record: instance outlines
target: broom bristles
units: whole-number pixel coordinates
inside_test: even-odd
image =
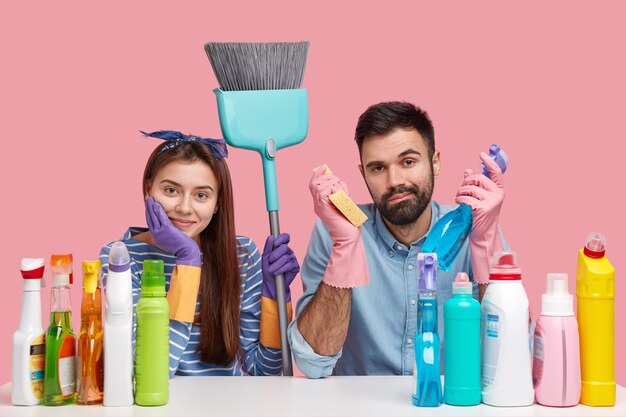
[[[280,89],[299,89],[304,75],[309,42],[250,43],[228,42],[208,42],[204,47],[221,89],[227,91],[271,90]]]

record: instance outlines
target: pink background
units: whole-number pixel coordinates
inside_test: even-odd
[[[624,117],[626,107],[625,6],[618,2],[590,2],[585,6],[562,1],[516,4],[463,2],[432,5],[392,2],[382,9],[334,1],[332,7],[265,2],[246,5],[174,5],[170,2],[130,2],[109,6],[11,3],[3,8],[0,27],[2,47],[1,105],[4,157],[0,167],[3,186],[1,210],[3,245],[1,263],[0,384],[10,380],[11,335],[17,326],[21,301],[20,258],[72,252],[79,272],[82,260],[97,258],[101,246],[120,237],[129,225],[145,225],[140,181],[146,158],[159,141],[140,137],[138,130],[171,129],[208,136],[221,136],[212,90],[217,84],[202,46],[208,41],[311,41],[304,83],[310,94],[310,132],[304,144],[279,152],[278,167],[282,230],[290,232],[299,261],[303,259],[314,218],[307,187],[312,168],[324,161],[348,183],[355,201],[370,202],[370,197],[357,169],[358,154],[352,138],[357,117],[369,104],[392,99],[415,102],[429,112],[435,124],[437,146],[442,152],[442,173],[436,185],[436,200],[451,204],[465,168],[478,166],[478,153],[497,141],[508,153],[513,163],[505,178],[507,195],[500,222],[513,249],[517,251],[533,312],[538,315],[546,272],[568,272],[573,292],[577,253],[590,231],[601,231],[608,237],[607,255],[617,269],[616,352],[626,351],[626,287],[619,272],[625,268],[626,230],[622,204]],[[234,178],[237,229],[262,245],[268,230],[259,157],[233,148],[228,161]],[[73,289],[74,323],[78,330],[81,272]],[[617,355],[617,382],[626,386],[626,358]],[[45,325],[49,306],[49,285],[42,293]],[[294,286],[296,300],[302,291],[299,279]]]

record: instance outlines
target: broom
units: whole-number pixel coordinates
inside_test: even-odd
[[[271,235],[278,235],[280,231],[278,212],[279,208],[275,161],[276,153],[279,149],[303,142],[308,130],[308,102],[306,90],[299,88],[303,78],[309,42],[281,42],[277,43],[206,43],[205,49],[221,89],[214,89],[217,99],[221,130],[227,143],[231,146],[258,152],[262,159],[267,210],[269,214]],[[283,368],[283,374],[289,376],[293,375],[291,356],[287,335],[288,324],[284,277],[280,274],[275,276]]]

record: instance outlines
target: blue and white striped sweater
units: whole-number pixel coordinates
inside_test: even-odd
[[[281,350],[265,347],[260,343],[261,293],[262,279],[261,258],[257,247],[249,237],[237,236],[238,256],[241,273],[241,296],[239,329],[240,341],[240,353],[233,363],[228,366],[218,365],[202,362],[198,350],[200,335],[200,326],[174,320],[170,320],[170,378],[176,375],[280,375],[282,371]],[[130,254],[133,292],[133,352],[135,348],[136,317],[135,313],[136,305],[140,297],[143,260],[163,260],[166,279],[166,291],[169,290],[171,275],[176,264],[175,256],[135,239],[134,236],[148,230],[144,228],[131,227],[120,240],[124,242]],[[112,244],[110,244],[102,248],[100,258],[102,264],[103,282],[106,292],[106,281],[108,270],[108,255]],[[199,298],[196,304],[196,323],[200,310],[200,303]]]

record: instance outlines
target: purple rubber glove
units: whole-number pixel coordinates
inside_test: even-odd
[[[162,206],[151,197],[146,200],[146,219],[149,229],[156,244],[163,249],[173,254],[177,257],[177,264],[197,267],[201,267],[202,254],[196,242],[190,237],[174,226],[166,214]]]
[[[475,282],[483,284],[489,282],[489,265],[495,252],[501,249],[501,241],[497,238],[498,232],[498,221],[501,208],[505,195],[501,168],[485,153],[481,153],[480,157],[490,173],[491,179],[480,173],[476,174],[470,169],[465,171],[463,185],[459,188],[455,201],[460,204],[464,203],[472,208],[473,225],[470,235],[470,250]]]
[[[290,238],[289,234],[282,233],[277,236],[271,235],[267,238],[262,256],[262,272],[263,276],[262,291],[262,295],[273,300],[277,301],[277,294],[275,282],[275,275],[284,274],[284,278],[286,291],[286,302],[291,301],[290,286],[300,269],[300,267],[292,249],[288,245]]]

